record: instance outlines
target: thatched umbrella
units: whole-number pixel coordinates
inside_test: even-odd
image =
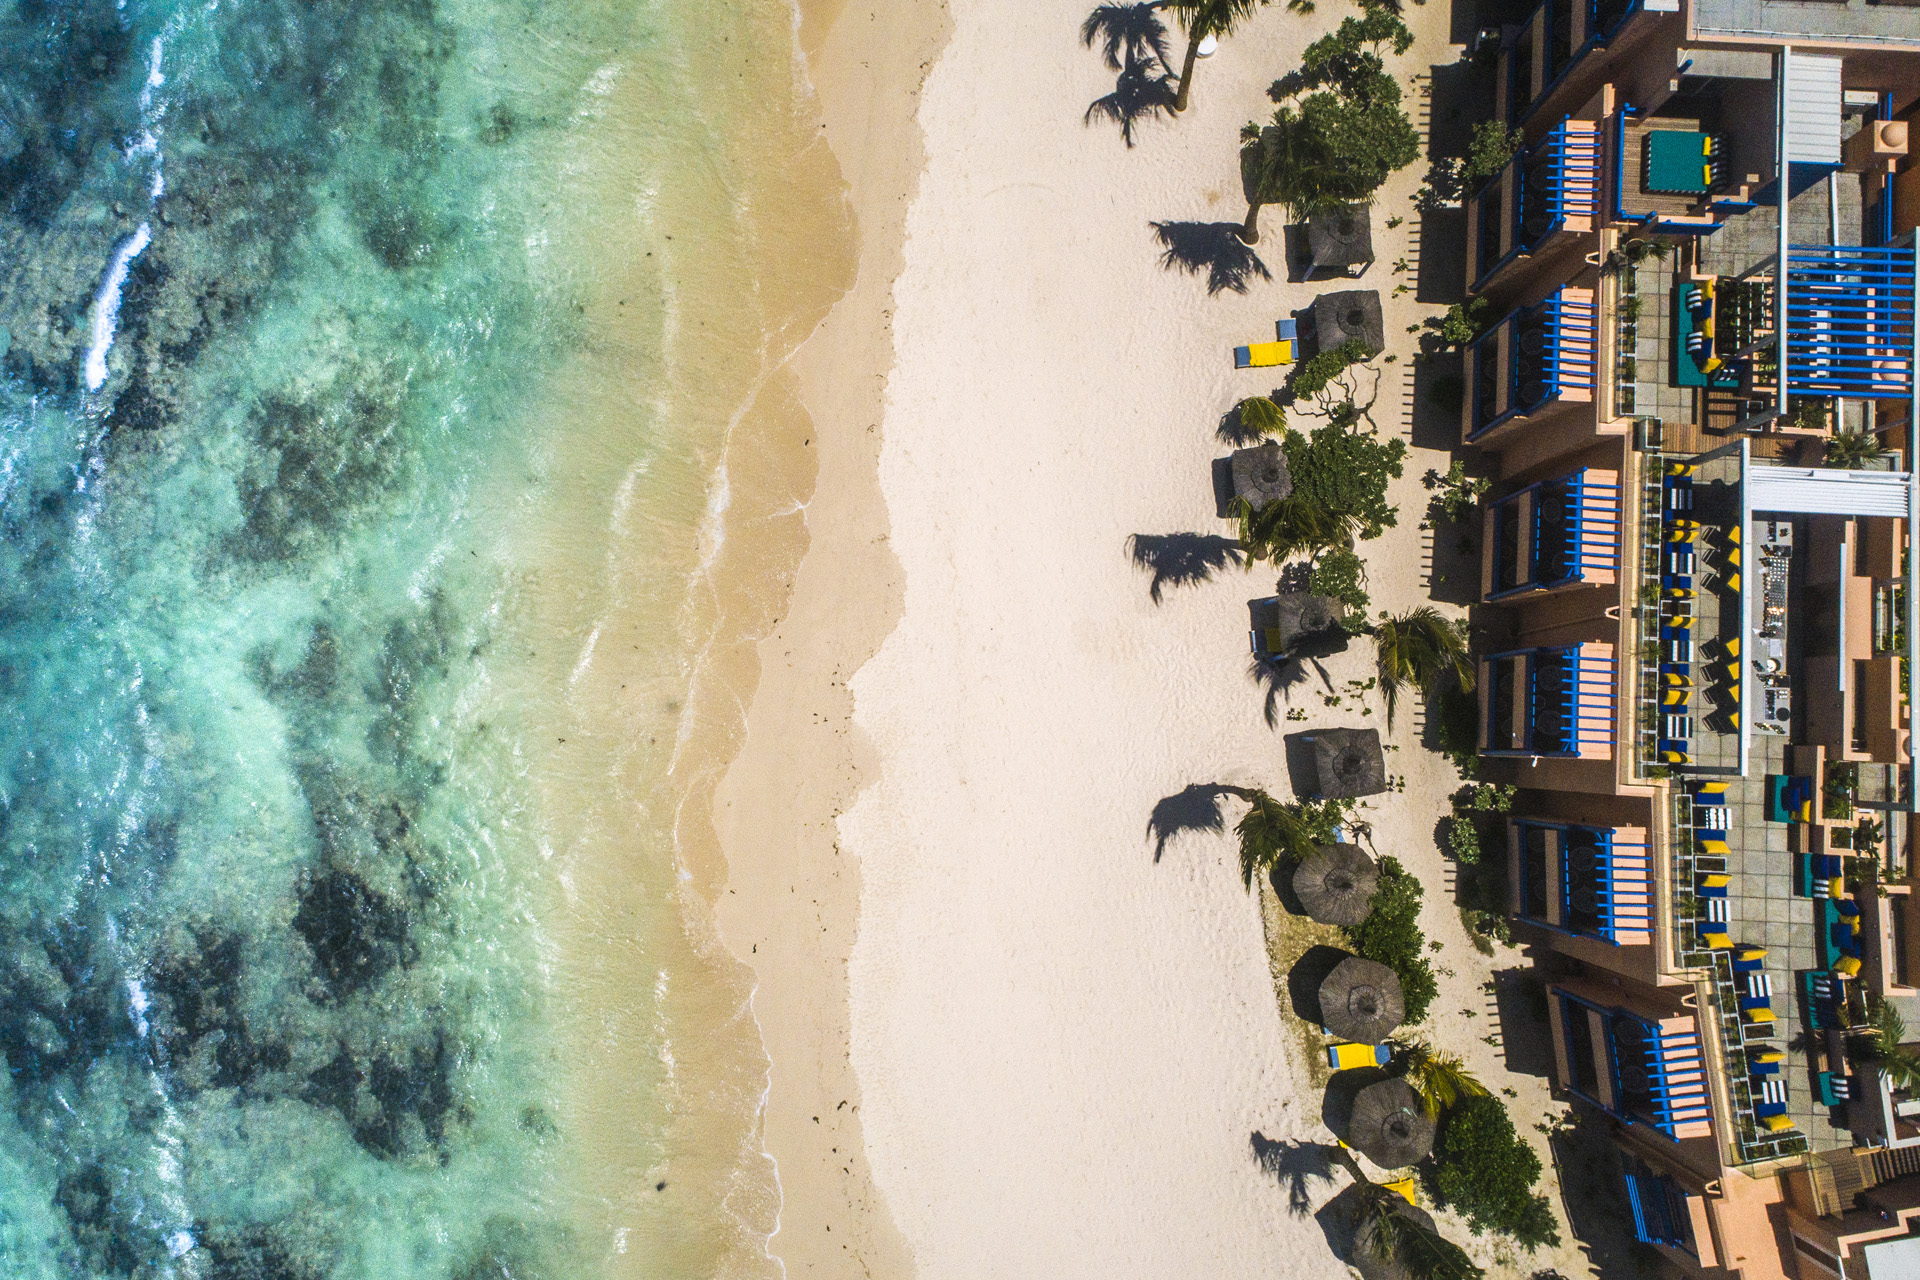
[[[1369,1215],[1361,1224],[1354,1237],[1351,1262],[1365,1280],[1411,1280],[1411,1272],[1395,1258],[1382,1258],[1375,1250],[1375,1239],[1378,1229],[1378,1219]],[[1414,1205],[1402,1202],[1391,1210],[1398,1216],[1409,1219],[1432,1231],[1436,1225],[1430,1214]]]
[[[1292,652],[1301,642],[1343,632],[1342,621],[1347,611],[1345,603],[1338,598],[1297,591],[1283,591],[1274,596],[1248,602],[1256,655],[1271,658],[1282,657]]]
[[[1406,1014],[1400,979],[1387,965],[1351,955],[1337,964],[1321,983],[1318,994],[1323,1023],[1327,1030],[1343,1039],[1358,1043],[1378,1043],[1398,1027]]]
[[[1379,293],[1373,290],[1352,290],[1323,293],[1314,300],[1313,311],[1317,351],[1329,351],[1350,339],[1358,338],[1376,353],[1384,350],[1384,324]]]
[[[1387,788],[1384,757],[1377,729],[1329,729],[1318,731],[1306,739],[1312,744],[1320,798],[1355,798],[1383,793]]]
[[[1355,1095],[1347,1142],[1382,1169],[1395,1169],[1414,1164],[1431,1152],[1435,1134],[1435,1122],[1429,1118],[1417,1093],[1403,1078],[1390,1078],[1365,1087]]]
[[[1320,923],[1346,926],[1359,925],[1371,911],[1371,898],[1378,884],[1379,874],[1374,862],[1353,843],[1341,843],[1320,848],[1315,855],[1303,861],[1296,870],[1292,882],[1295,893],[1309,916]]]
[[[1307,220],[1307,236],[1311,269],[1335,268],[1345,269],[1371,264],[1375,259],[1371,241],[1369,207],[1360,203],[1333,207],[1310,214]]]
[[[1287,497],[1293,488],[1284,452],[1278,442],[1268,441],[1260,445],[1236,450],[1230,455],[1233,495],[1246,500],[1256,511],[1275,501]]]

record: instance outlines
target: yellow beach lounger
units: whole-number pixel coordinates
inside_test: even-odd
[[[1235,365],[1237,369],[1281,366],[1293,363],[1293,343],[1287,339],[1239,346],[1234,349]]]
[[[1356,1043],[1340,1043],[1328,1046],[1329,1065],[1336,1071],[1355,1068],[1385,1066],[1391,1058],[1387,1046]]]

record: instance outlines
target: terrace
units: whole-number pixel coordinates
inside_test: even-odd
[[[1475,339],[1465,351],[1468,387],[1466,438],[1473,443],[1518,420],[1544,416],[1561,405],[1590,405],[1595,395],[1598,331],[1594,291],[1566,284],[1538,304],[1516,310]]]
[[[1520,152],[1468,202],[1468,277],[1475,292],[1485,289],[1496,273],[1517,258],[1539,256],[1596,228],[1600,212],[1600,130],[1595,121],[1563,119],[1541,142]]]
[[[1900,993],[1914,973],[1907,857],[1912,787],[1901,671],[1909,659],[1911,554],[1905,537],[1915,496],[1911,475],[1771,466],[1744,440],[1701,456],[1651,456],[1647,542],[1658,549],[1659,588],[1641,602],[1639,633],[1660,661],[1640,664],[1641,760],[1683,776],[1674,796],[1674,947],[1681,966],[1709,976],[1702,1017],[1710,1012],[1719,1036],[1736,1153],[1741,1162],[1880,1139],[1920,1143],[1920,1102],[1895,1099],[1872,1073],[1855,1072],[1846,1029],[1862,1021],[1866,991]],[[1890,893],[1865,892],[1865,884],[1889,884]]]
[[[1620,527],[1620,492],[1617,472],[1585,467],[1567,476],[1540,482],[1487,506],[1484,516],[1483,597],[1489,601],[1577,584],[1609,585],[1615,582],[1619,563]]]

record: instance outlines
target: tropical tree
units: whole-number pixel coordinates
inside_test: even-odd
[[[1256,396],[1243,399],[1234,407],[1241,427],[1248,432],[1261,436],[1270,435],[1285,428],[1286,422],[1284,411],[1270,397]]]
[[[1385,695],[1388,721],[1390,726],[1399,690],[1410,685],[1426,696],[1432,695],[1450,670],[1465,689],[1472,689],[1475,675],[1461,627],[1430,605],[1418,607],[1398,615],[1385,615],[1373,630],[1380,687]]]
[[[1823,461],[1820,465],[1827,468],[1859,469],[1882,454],[1882,447],[1877,435],[1871,432],[1837,432],[1826,441]]]
[[[1240,523],[1239,538],[1250,561],[1263,560],[1277,563],[1330,550],[1350,547],[1359,524],[1355,517],[1297,492],[1255,509],[1244,498],[1236,498],[1229,511]]]
[[[1248,205],[1247,215],[1239,234],[1242,241],[1250,245],[1258,243],[1258,214],[1264,204],[1282,202],[1290,190],[1281,131],[1271,125],[1265,128],[1250,124],[1243,128],[1241,136],[1240,164],[1244,195]]]
[[[1460,1099],[1441,1123],[1429,1180],[1438,1201],[1462,1213],[1474,1235],[1489,1230],[1500,1232],[1530,1250],[1560,1244],[1559,1231],[1547,1198],[1533,1189],[1542,1173],[1542,1161],[1529,1143],[1518,1135],[1503,1101],[1484,1093]]]
[[[1435,1118],[1467,1097],[1488,1095],[1488,1091],[1467,1068],[1460,1056],[1439,1051],[1424,1043],[1414,1042],[1394,1045],[1408,1083],[1421,1098],[1428,1116]]]
[[[1177,15],[1185,28],[1189,39],[1173,108],[1176,112],[1185,110],[1189,102],[1192,77],[1196,66],[1200,44],[1208,35],[1218,39],[1228,36],[1269,0],[1167,0],[1166,7]]]
[[[1240,842],[1241,868],[1245,884],[1250,890],[1260,877],[1278,866],[1294,864],[1313,855],[1319,846],[1330,842],[1347,809],[1343,801],[1283,803],[1260,789],[1229,787],[1224,790],[1248,802],[1250,808],[1234,828]]]
[[[1149,56],[1165,70],[1170,72],[1167,31],[1157,12],[1159,5],[1150,1],[1144,3],[1122,4],[1100,4],[1091,11],[1080,30],[1083,44],[1090,48],[1099,41],[1105,63],[1110,70],[1118,71],[1147,63]]]
[[[1485,1274],[1459,1246],[1441,1236],[1434,1228],[1408,1212],[1411,1206],[1397,1191],[1369,1179],[1349,1150],[1343,1146],[1334,1146],[1330,1156],[1352,1177],[1358,1217],[1353,1238],[1381,1260],[1395,1263],[1414,1280],[1482,1280]]]
[[[1920,1050],[1906,1044],[1907,1030],[1901,1016],[1893,1006],[1877,998],[1870,1001],[1865,1026],[1868,1053],[1892,1088],[1910,1090],[1920,1086]]]

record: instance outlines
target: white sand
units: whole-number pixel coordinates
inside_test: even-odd
[[[1081,113],[1113,80],[1076,38],[1087,4],[968,0],[953,4],[954,34],[924,88],[920,119],[930,160],[912,208],[893,321],[898,352],[883,419],[881,481],[904,583],[904,619],[853,683],[856,725],[875,745],[874,782],[840,823],[841,847],[858,858],[862,887],[850,972],[852,1054],[872,1175],[924,1278],[1347,1275],[1312,1217],[1289,1215],[1287,1190],[1253,1158],[1250,1138],[1328,1139],[1269,977],[1257,901],[1240,886],[1228,835],[1186,834],[1155,864],[1145,825],[1155,802],[1193,783],[1260,785],[1287,796],[1280,731],[1382,719],[1323,707],[1316,687],[1293,692],[1311,720],[1268,728],[1248,669],[1245,600],[1271,590],[1272,573],[1231,570],[1153,603],[1125,548],[1131,533],[1231,532],[1214,518],[1209,472],[1219,414],[1279,380],[1231,368],[1230,346],[1271,337],[1274,319],[1335,284],[1287,285],[1278,210],[1266,211],[1261,249],[1276,278],[1240,298],[1159,268],[1149,219],[1240,220],[1237,127],[1271,112],[1265,86],[1297,63],[1299,48],[1353,9],[1329,2],[1310,20],[1271,7],[1200,69],[1192,110],[1176,124],[1149,124],[1130,153],[1110,125],[1082,126]],[[1399,717],[1389,764],[1408,789],[1372,802],[1377,841],[1430,883],[1426,926],[1458,969],[1434,1008],[1440,1036],[1496,1086],[1509,1082],[1461,1008],[1485,1009],[1486,960],[1470,952],[1431,838],[1454,772],[1417,749],[1418,699]],[[1375,604],[1401,608],[1425,599],[1422,472],[1445,457],[1416,450],[1401,486],[1402,527],[1366,545]],[[1407,433],[1400,407],[1414,318],[1434,311],[1387,297],[1390,351],[1377,414],[1386,432]],[[1380,260],[1361,284],[1390,295],[1412,225],[1386,233],[1386,215],[1408,214],[1423,160],[1384,191],[1375,230]],[[1407,11],[1421,37],[1402,75],[1448,60],[1444,5]],[[1328,664],[1336,682],[1369,674],[1364,640]],[[1545,1088],[1527,1078],[1515,1114],[1523,1132],[1545,1106]]]

